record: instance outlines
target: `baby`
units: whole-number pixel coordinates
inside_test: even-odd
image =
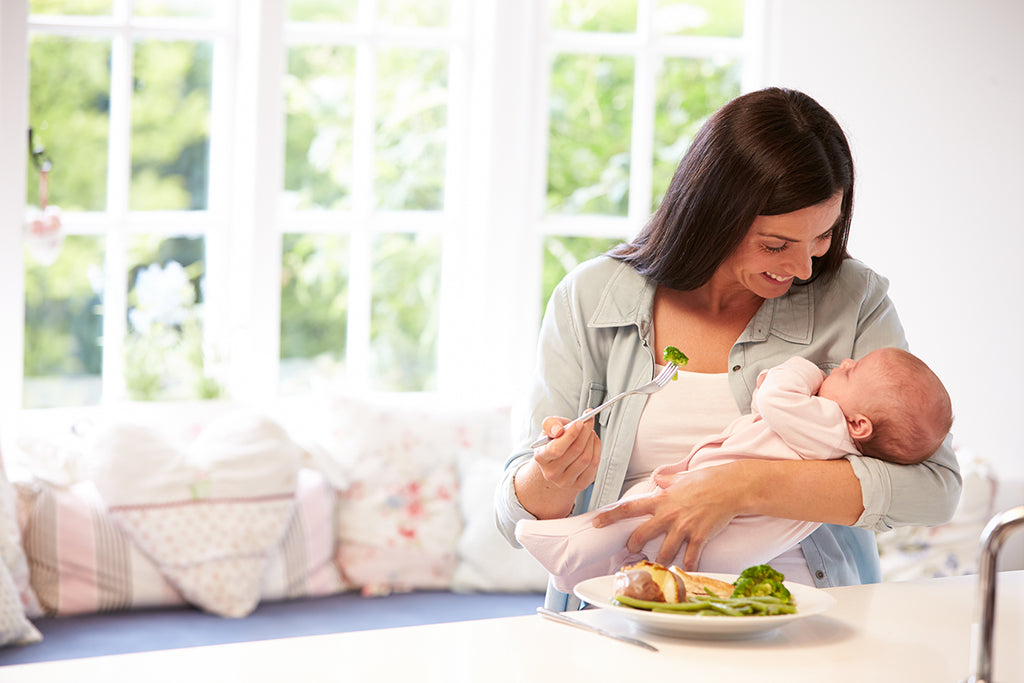
[[[736,419],[720,434],[698,443],[684,460],[658,468],[650,477],[627,490],[622,499],[656,491],[655,477],[718,465],[744,458],[777,459],[837,459],[853,452],[900,464],[918,464],[935,452],[951,428],[952,414],[949,396],[938,377],[918,358],[898,348],[880,348],[858,360],[846,359],[827,376],[812,363],[797,356],[761,374],[751,402],[751,413]],[[635,529],[650,516],[629,518],[598,529],[592,523],[599,509],[578,516],[553,520],[522,520],[516,526],[516,538],[552,575],[555,588],[568,593],[579,581],[616,572],[624,563],[656,558],[664,536],[651,540],[638,555],[627,551],[626,542]],[[820,524],[756,515],[740,515],[704,547],[698,570],[737,573],[750,566],[770,561],[814,531]],[[674,562],[681,566],[685,545]]]

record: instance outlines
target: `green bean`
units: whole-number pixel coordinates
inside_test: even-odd
[[[691,614],[699,616],[763,616],[795,613],[797,608],[794,604],[775,597],[767,596],[729,598],[715,596],[695,599],[680,603],[668,603],[640,600],[619,595],[614,602],[633,608],[662,613],[670,613]]]

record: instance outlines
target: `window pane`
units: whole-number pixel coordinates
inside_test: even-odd
[[[282,255],[281,324],[280,351],[280,381],[283,393],[294,393],[310,388],[312,379],[339,375],[344,369],[348,315],[348,237],[339,235],[308,234],[287,234],[283,236]]]
[[[100,399],[101,387],[102,281],[104,241],[101,237],[72,235],[65,238],[61,251],[55,262],[47,266],[37,264],[31,253],[26,253],[25,297],[24,408],[37,408],[97,404]]]
[[[438,235],[388,234],[377,238],[374,245],[372,280],[371,345],[373,356],[372,381],[374,389],[389,391],[422,391],[436,389],[437,354],[440,290],[441,240]]]
[[[358,0],[288,0],[288,19],[292,21],[315,22],[337,22],[352,23],[357,19]]]
[[[30,14],[81,15],[111,15],[113,0],[30,0]]]
[[[655,114],[655,129],[652,209],[660,204],[676,167],[700,126],[716,110],[741,93],[741,63],[737,60],[692,59],[688,58],[669,58],[662,61],[658,81]]]
[[[552,73],[547,202],[549,211],[567,214],[595,213],[625,216],[628,210],[633,84],[633,58],[586,55],[561,55],[555,60]]]
[[[394,49],[380,52],[378,58],[379,74],[376,107],[376,126],[375,189],[378,208],[389,210],[441,210],[444,204],[444,187],[446,134],[448,54],[436,50]]]
[[[30,96],[29,113],[34,145],[43,147],[52,164],[49,180],[49,202],[66,210],[85,210],[100,211],[106,209],[106,183],[110,80],[110,45],[106,42],[70,38],[33,36],[30,45]],[[39,173],[29,158],[27,178],[27,204],[39,205]]]
[[[544,239],[542,295],[541,310],[543,311],[556,285],[574,268],[581,263],[606,252],[624,240],[609,238],[569,236],[549,236]]]
[[[295,209],[323,208],[328,209],[351,209],[351,202],[355,53],[353,47],[296,47],[289,51],[288,68],[284,86],[286,115],[285,186],[285,206]]]
[[[203,338],[203,278],[205,267],[204,239],[195,237],[152,237],[140,236],[132,239],[129,246],[128,336],[125,342],[125,377],[129,396],[134,400],[149,400],[215,398],[222,394],[222,384],[218,381],[219,359],[215,350],[207,348]]]
[[[214,17],[217,7],[217,0],[134,0],[133,10],[136,15],[142,17],[174,17],[205,18]]]
[[[132,103],[132,171],[130,207],[134,210],[193,210],[207,208],[209,130],[212,47],[209,43],[176,42],[150,40],[135,44],[134,96]]]
[[[427,26],[438,27],[447,26],[450,22],[450,0],[377,0],[379,17],[382,23],[395,25],[412,26]]]
[[[637,23],[637,0],[551,0],[550,11],[551,24],[553,28],[563,30],[603,32],[635,32]]]
[[[655,10],[654,21],[655,29],[662,34],[737,37],[743,36],[744,20],[744,0],[658,0]]]

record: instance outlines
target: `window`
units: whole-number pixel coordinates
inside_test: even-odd
[[[55,238],[42,229],[26,234],[23,406],[30,407],[93,404],[105,396],[146,400],[219,396],[223,392],[204,322],[208,234],[214,229],[217,210],[211,203],[211,174],[218,171],[212,161],[214,62],[223,59],[225,23],[209,11],[209,3],[138,2],[130,15],[126,3],[37,1],[30,4],[34,14],[28,30],[28,114],[31,150],[28,156],[26,203],[37,220],[60,220],[62,233]]]
[[[542,301],[546,301],[555,285],[572,267],[630,237],[657,206],[686,147],[707,116],[741,92],[744,57],[744,0],[660,0],[656,1],[566,0],[550,4],[547,74],[549,78],[546,210],[543,245],[544,259]]]
[[[0,293],[16,334],[0,342],[4,405],[11,408],[297,393],[323,386],[376,391],[495,391],[506,397],[528,371],[541,310],[556,282],[575,265],[632,236],[656,206],[690,138],[709,113],[753,83],[755,15],[744,0],[375,0],[31,0],[28,8],[5,7],[0,33],[2,55],[26,55],[27,74],[6,58],[0,70],[0,119],[32,132],[24,164],[13,154],[0,159],[0,172],[19,181],[0,191],[0,210],[13,216],[27,205],[34,231],[3,233],[5,258],[23,275]]]
[[[455,230],[452,166],[463,162],[452,158],[460,110],[465,111],[466,54],[469,47],[468,4],[443,0],[390,1],[369,5],[305,2],[291,2],[286,30],[286,68],[282,95],[285,113],[284,188],[281,201],[282,261],[280,376],[282,391],[301,391],[326,378],[383,391],[437,390],[443,243]]]

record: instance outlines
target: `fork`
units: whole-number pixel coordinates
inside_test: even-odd
[[[564,425],[563,431],[575,424],[589,419],[597,415],[610,406],[626,396],[637,394],[651,394],[655,393],[667,385],[675,376],[679,366],[673,363],[668,363],[664,370],[651,381],[635,389],[620,393],[597,407],[589,409],[577,418]],[[551,441],[550,437],[543,434],[531,444],[529,448],[537,448],[546,444]]]

